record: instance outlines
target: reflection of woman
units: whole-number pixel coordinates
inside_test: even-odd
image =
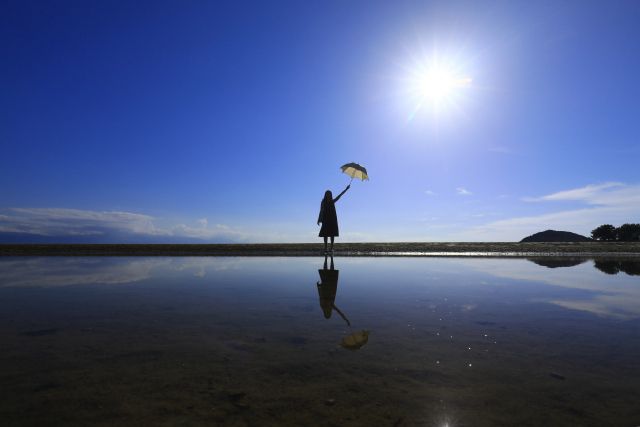
[[[350,187],[349,185],[334,199],[333,199],[331,190],[327,190],[321,204],[317,224],[323,223],[318,236],[324,238],[324,253],[327,254],[327,238],[330,237],[331,241],[331,252],[333,251],[334,239],[335,237],[339,236],[339,231],[335,204]]]
[[[330,319],[333,309],[350,325],[349,321],[345,316],[335,305],[335,301],[337,290],[339,271],[334,268],[333,256],[331,259],[330,269],[327,268],[327,257],[325,256],[323,269],[318,270],[321,280],[317,282],[317,290],[318,288],[320,306],[323,311],[325,318]]]

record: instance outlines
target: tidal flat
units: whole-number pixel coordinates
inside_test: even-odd
[[[609,254],[617,256],[640,256],[640,242],[607,242],[593,241],[591,242],[534,243],[500,242],[406,242],[384,243],[335,243],[335,254],[342,256],[536,256],[578,256],[582,255],[605,256]],[[323,245],[319,243],[268,243],[264,244],[0,244],[0,256],[228,256],[316,256],[323,253]]]
[[[5,426],[173,425],[464,426],[523,425],[634,426],[640,424],[640,285],[639,258],[562,258],[336,257],[325,262],[324,257],[77,257],[0,257],[0,416]],[[354,342],[345,339],[365,331],[368,339]]]

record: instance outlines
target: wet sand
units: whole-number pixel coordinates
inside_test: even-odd
[[[526,260],[418,258],[341,259],[335,266],[341,270],[335,303],[350,317],[351,327],[335,314],[325,319],[316,285],[321,260],[299,258],[72,258],[48,259],[2,259],[5,279],[0,281],[0,339],[0,418],[3,426],[164,426],[187,425],[241,426],[557,426],[636,426],[640,417],[639,327],[635,301],[637,280],[625,275],[608,276],[587,265],[561,268],[552,275],[568,280],[545,283],[551,264],[540,266]],[[370,331],[369,342],[356,352],[340,347],[341,338],[361,328]],[[601,302],[600,309],[574,310],[557,303],[564,301]],[[35,280],[15,281],[26,275]]]
[[[640,242],[521,243],[509,242],[401,242],[397,243],[336,243],[334,252],[336,255],[347,256],[527,256],[640,256]],[[182,256],[314,256],[322,254],[323,247],[321,243],[286,244],[267,244],[8,244],[0,245],[0,256]]]

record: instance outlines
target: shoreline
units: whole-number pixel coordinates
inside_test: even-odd
[[[335,243],[334,256],[370,256],[435,257],[588,257],[640,257],[640,242],[519,243],[511,242],[437,242],[431,243],[400,242],[396,243]],[[271,244],[264,244],[0,244],[0,257],[5,256],[275,256],[323,256],[323,243],[303,243]]]

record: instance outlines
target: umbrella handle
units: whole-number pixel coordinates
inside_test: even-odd
[[[349,185],[351,184],[354,178],[352,175]]]
[[[351,326],[350,322],[347,318],[338,308],[335,304],[332,304],[332,308],[343,318],[349,327]]]

